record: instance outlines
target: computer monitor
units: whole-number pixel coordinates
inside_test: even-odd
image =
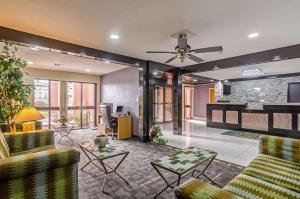
[[[116,113],[123,113],[123,106],[117,106],[116,111]]]

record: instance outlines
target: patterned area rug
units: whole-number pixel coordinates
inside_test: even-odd
[[[232,131],[228,131],[221,134],[232,136],[244,138],[251,139],[259,140],[259,138],[260,134],[256,133],[242,131],[238,131],[230,130]]]
[[[119,178],[114,174],[110,175],[107,180],[105,190],[109,194],[105,194],[101,192],[104,176],[98,168],[92,165],[87,166],[83,171],[79,171],[79,198],[82,199],[122,199],[144,199],[151,198],[165,187],[165,183],[150,164],[151,161],[163,156],[172,154],[177,150],[167,146],[158,146],[147,143],[142,143],[135,140],[122,141],[120,140],[110,140],[110,144],[124,149],[130,152],[128,156],[120,166],[118,170],[121,175],[130,183],[127,185]],[[214,160],[208,169],[206,174],[217,183],[223,186],[241,172],[243,167],[219,160]],[[92,140],[97,133],[95,130],[75,130],[70,135],[74,142],[65,138],[57,147],[75,146],[81,153],[81,160],[79,164],[79,169],[89,161],[79,148],[78,144],[84,141]],[[158,197],[167,199],[174,198],[172,189],[168,189]],[[173,180],[175,176],[170,173],[163,171],[167,178]],[[106,162],[111,165],[118,163],[112,160],[113,161]],[[190,178],[192,176],[187,176],[180,182],[182,182]],[[205,178],[202,180],[208,182]],[[57,141],[60,136],[57,136]]]

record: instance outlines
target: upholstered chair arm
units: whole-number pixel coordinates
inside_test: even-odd
[[[32,150],[37,148],[41,148],[49,146],[54,146],[54,132],[50,130],[41,130],[39,131],[27,132],[9,133],[4,133],[4,136],[9,148],[11,154],[14,155],[18,154],[24,151]]]
[[[260,136],[259,143],[259,150],[260,154],[268,155],[282,159],[298,163],[300,163],[300,140],[298,139],[294,139],[281,137],[264,135]]]
[[[63,149],[56,149],[34,153],[16,156],[8,158],[2,159],[0,161],[0,183],[4,181],[20,178],[35,174],[40,173],[47,171],[53,170],[60,167],[67,167],[70,165],[78,163],[80,159],[80,153],[73,148],[65,148]]]
[[[241,198],[237,196],[229,192],[230,191],[223,190],[219,188],[194,178],[191,178],[179,186],[174,189],[176,199],[239,199]]]

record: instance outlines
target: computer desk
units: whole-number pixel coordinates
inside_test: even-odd
[[[117,131],[115,135],[117,139],[121,140],[122,139],[127,139],[132,137],[132,116],[130,115],[122,115],[112,114],[112,118],[117,120]],[[101,115],[98,116],[101,117]],[[100,120],[101,119],[97,120],[100,121]]]

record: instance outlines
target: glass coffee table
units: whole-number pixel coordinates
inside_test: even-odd
[[[205,174],[205,172],[217,155],[217,153],[215,152],[198,148],[189,148],[185,149],[179,150],[175,154],[157,159],[151,162],[151,164],[166,184],[166,187],[153,197],[155,198],[158,196],[168,188],[172,188],[172,189],[180,184],[180,180],[185,176],[190,174],[197,178],[203,176],[213,183],[217,185],[216,183]],[[175,181],[169,182],[159,169],[163,169],[168,171],[178,176]],[[205,167],[201,171],[197,169],[200,165],[204,165],[206,163]],[[172,185],[176,183],[175,187]],[[195,175],[196,172],[199,175]]]
[[[120,175],[117,171],[118,168],[125,159],[129,153],[129,152],[118,148],[113,146],[107,145],[107,146],[103,148],[99,148],[95,146],[94,142],[87,142],[80,144],[80,147],[89,160],[89,162],[84,165],[81,169],[82,171],[87,165],[92,164],[98,168],[98,169],[104,173],[105,177],[103,183],[102,190],[105,194],[104,189],[106,184],[107,178],[108,175],[113,173],[115,174],[127,184],[129,184],[125,178]],[[116,166],[113,167],[108,165],[105,161],[106,160],[116,157],[122,157],[119,161]],[[96,164],[95,165],[94,161],[98,161],[101,164],[102,168]]]

